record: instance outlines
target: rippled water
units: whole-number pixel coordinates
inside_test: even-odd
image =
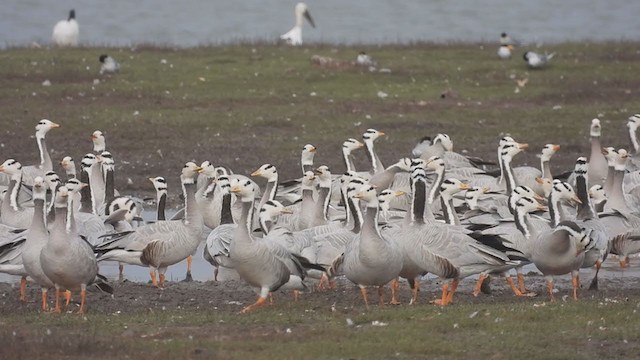
[[[524,42],[554,42],[589,39],[601,41],[640,38],[640,0],[589,1],[585,0],[540,0],[532,1],[484,0],[429,1],[419,0],[326,0],[318,1],[308,0],[307,4],[317,26],[314,30],[307,23],[304,28],[304,41],[309,42],[354,43],[406,42],[415,40],[428,41],[495,41],[501,31],[505,31]],[[0,13],[0,46],[29,44],[35,41],[44,44],[49,42],[53,25],[67,15],[69,9],[75,8],[80,26],[81,42],[85,44],[127,45],[143,42],[187,46],[243,40],[274,40],[292,27],[294,1],[270,0],[181,0],[96,1],[92,0],[4,0]]]

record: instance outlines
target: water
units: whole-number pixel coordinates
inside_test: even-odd
[[[303,35],[305,42],[354,43],[368,44],[416,41],[495,41],[503,30],[525,43],[545,43],[589,39],[598,41],[640,39],[640,0],[591,1],[579,0],[543,0],[514,2],[510,0],[459,0],[455,1],[393,0],[307,0],[308,7],[317,25],[316,30],[305,24]],[[53,2],[46,0],[4,0],[0,14],[0,47],[11,45],[27,45],[33,42],[49,44],[53,24],[67,16],[68,10],[75,8],[80,26],[80,43],[122,46],[140,43],[153,43],[186,46],[215,43],[226,43],[241,40],[274,40],[291,28],[294,22],[293,7],[297,1],[267,0],[230,1],[226,0],[146,0],[128,1],[60,0]]]

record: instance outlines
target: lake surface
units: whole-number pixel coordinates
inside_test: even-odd
[[[308,0],[307,4],[316,24],[316,30],[305,24],[303,34],[304,42],[355,43],[373,44],[417,41],[496,41],[500,33],[505,31],[520,41],[533,44],[590,39],[595,41],[640,39],[640,0],[587,1],[583,0],[539,0],[533,1],[487,0],[426,1],[422,0],[326,0],[318,1]],[[38,43],[49,44],[53,25],[58,21],[65,18],[71,8],[75,8],[80,26],[80,40],[82,44],[124,46],[141,43],[168,44],[178,46],[190,46],[240,41],[274,40],[294,26],[293,7],[297,1],[269,0],[181,0],[96,1],[92,0],[3,0],[0,15],[0,47]]]

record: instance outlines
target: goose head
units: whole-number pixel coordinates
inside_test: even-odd
[[[46,192],[48,187],[46,182],[44,178],[38,176],[34,178],[33,191],[33,199],[41,199],[39,200],[45,199]]]
[[[615,167],[616,161],[618,157],[618,153],[616,149],[612,147],[602,147],[601,152],[604,156],[607,161],[609,167]]]
[[[274,222],[280,215],[285,214],[290,214],[292,213],[291,209],[287,208],[280,202],[276,200],[269,200],[264,204],[260,210],[259,216],[262,221],[267,221]]]
[[[630,130],[635,132],[640,126],[640,114],[635,114],[631,116],[630,116],[627,121],[627,126]]]
[[[46,173],[44,179],[47,184],[48,189],[55,189],[61,182],[60,178],[59,177],[55,172],[51,171]]]
[[[106,148],[106,140],[103,134],[100,130],[97,130],[92,133],[91,138],[91,139],[93,143],[93,151],[97,153],[104,151]]]
[[[607,200],[606,194],[603,186],[598,184],[594,185],[589,189],[588,194],[595,204],[599,204],[603,201]]]
[[[115,162],[113,157],[111,153],[107,151],[102,151],[99,157],[101,160],[103,164],[103,170],[106,171],[108,170],[113,171],[115,166]]]
[[[202,168],[193,162],[192,163],[191,161],[186,163],[182,169],[181,174],[181,179],[184,185],[185,184],[193,184],[195,181],[196,176],[203,170]]]
[[[403,158],[401,159],[392,166],[394,166],[400,169],[401,171],[406,172],[410,172],[412,168],[412,160],[409,158]]]
[[[239,197],[242,202],[253,202],[255,197],[255,188],[253,184],[250,180],[242,179],[232,179],[230,186],[231,186],[229,191]]]
[[[411,159],[411,171],[413,172],[414,169],[419,168],[423,169],[424,170],[426,169],[427,163],[424,159],[418,158],[413,158],[415,159]]]
[[[72,157],[68,156],[66,156],[61,160],[60,164],[67,174],[71,174],[75,175],[76,173],[76,166],[74,161]]]
[[[431,156],[426,162],[426,168],[437,172],[443,170],[445,167],[445,163],[444,159],[439,156]]]
[[[313,166],[314,156],[316,152],[316,147],[310,144],[305,144],[302,150],[301,157],[301,162],[303,166]]]
[[[79,193],[81,189],[89,185],[85,183],[83,183],[77,179],[70,179],[63,185],[67,188],[68,192],[72,194]]]
[[[624,149],[618,149],[617,153],[618,153],[614,167],[615,171],[625,171],[626,167],[626,163],[629,156],[627,151]]]
[[[40,139],[43,139],[50,130],[54,128],[58,128],[61,126],[60,125],[51,121],[47,119],[41,119],[35,127],[36,133],[36,137]]]
[[[470,189],[470,186],[466,183],[454,178],[448,178],[443,181],[440,187],[441,196],[447,197],[451,197],[455,194],[461,191]]]
[[[560,149],[560,145],[552,144],[546,144],[543,148],[541,153],[541,157],[542,161],[549,161],[552,156]]]
[[[302,190],[313,190],[314,188],[314,183],[316,179],[316,177],[312,171],[307,171],[302,178],[302,181],[301,186]]]
[[[261,177],[266,178],[268,182],[273,182],[277,181],[278,178],[278,174],[277,170],[275,166],[271,164],[263,164],[263,165],[252,173],[251,174],[252,177],[258,176]]]
[[[366,130],[362,137],[365,144],[371,144],[377,139],[380,137],[385,136],[385,133],[371,128]]]
[[[595,118],[594,118],[591,123],[590,130],[590,136],[593,137],[600,137],[602,128],[601,127],[601,123],[599,119]]]
[[[355,193],[352,197],[359,200],[364,202],[368,207],[377,207],[378,205],[377,193],[375,187],[371,185],[366,184],[361,186]]]
[[[209,179],[217,177],[216,176],[216,167],[209,161],[203,161],[200,166],[203,170],[202,169],[201,174],[205,176]]]
[[[528,148],[529,145],[525,143],[511,142],[505,142],[501,147],[501,153],[502,157],[505,162],[509,162],[518,154],[524,150]]]
[[[573,188],[569,183],[561,181],[562,180],[555,179],[553,182],[552,192],[555,194],[557,199],[575,203],[576,204],[581,204],[582,202],[578,197]]]
[[[83,157],[81,161],[81,169],[85,171],[89,171],[89,168],[97,161],[97,157],[93,154],[92,153],[88,153],[83,156]]]
[[[395,191],[388,189],[384,189],[386,190],[381,191],[378,197],[378,205],[381,210],[386,213],[390,210],[391,202],[395,197],[399,197],[405,195],[405,192],[401,191]]]
[[[453,143],[449,135],[439,133],[433,140],[433,144],[440,143],[446,151],[453,151]]]
[[[55,201],[55,207],[58,208],[66,208],[69,196],[69,191],[66,186],[59,186],[56,192]]]
[[[518,213],[522,214],[527,213],[531,213],[537,211],[546,211],[547,207],[541,204],[532,197],[525,196],[518,199],[515,204],[515,208]]]
[[[363,143],[353,138],[350,138],[344,142],[342,146],[343,148],[343,152],[347,154],[351,154],[352,151],[359,149],[360,149],[365,146],[364,145]]]
[[[17,176],[22,174],[22,165],[17,161],[13,159],[9,159],[0,165],[0,172],[3,172],[7,174],[12,177]]]
[[[582,228],[572,221],[563,221],[558,224],[554,230],[554,233],[559,232],[563,232],[573,240],[576,244],[576,252],[575,256],[578,256],[582,253],[594,247],[596,242],[590,237],[591,233],[592,232]]]
[[[544,201],[545,199],[536,193],[534,190],[527,186],[523,185],[519,186],[518,186],[513,190],[512,195],[512,197],[516,199],[523,197],[532,197],[537,200],[540,201]]]
[[[314,170],[314,174],[315,174],[318,180],[319,186],[322,188],[331,188],[332,180],[332,175],[330,170],[328,166],[324,165],[321,166]]]
[[[545,197],[548,197],[552,190],[553,182],[551,179],[546,178],[536,177],[535,179],[536,183],[538,183],[542,189]]]
[[[469,207],[471,209],[475,209],[481,196],[486,193],[490,190],[488,187],[470,187],[465,193],[465,201]]]
[[[157,177],[152,177],[148,179],[152,182],[152,183],[157,193],[166,193],[167,191],[167,186],[166,179],[163,177],[159,176]]]

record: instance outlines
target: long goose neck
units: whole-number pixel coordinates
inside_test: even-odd
[[[189,183],[185,182],[182,183],[183,191],[185,199],[185,220],[190,226],[191,224],[195,227],[200,227],[203,220],[199,212],[198,207],[195,201],[196,184],[193,181]]]
[[[55,205],[55,195],[57,190],[60,185],[59,181],[54,187],[53,189],[49,189],[48,192],[50,192],[50,202],[48,208],[47,206],[46,223],[48,224],[52,224],[55,220],[56,216]]]
[[[517,185],[513,172],[511,165],[511,160],[504,157],[502,157],[502,161],[503,165],[502,167],[503,173],[503,178],[505,179],[506,183],[507,194],[511,194],[513,190]]]
[[[260,228],[264,235],[268,235],[268,234],[271,230],[273,226],[274,225],[272,221],[268,219],[264,219],[260,217],[259,220],[259,222]]]
[[[77,233],[77,229],[76,222],[73,209],[73,193],[70,192],[69,195],[67,203],[66,212],[66,230],[68,234],[75,234]]]
[[[242,201],[242,210],[238,228],[245,234],[248,241],[251,241],[252,226],[253,206],[253,201]],[[242,241],[242,236],[238,240]]]
[[[441,193],[441,203],[446,223],[452,225],[460,225],[460,221],[455,210],[453,206],[453,201],[451,196],[443,196]]]
[[[327,221],[327,214],[330,197],[329,196],[330,189],[328,188],[320,187],[318,190],[318,198],[316,202],[315,216],[320,219]]]
[[[5,201],[8,195],[8,203],[13,211],[20,211],[21,207],[18,201],[18,197],[22,184],[22,175],[21,172],[18,176],[12,177],[8,191],[6,196],[5,194]]]
[[[615,170],[614,166],[608,166],[608,170],[607,175],[605,182],[604,187],[605,194],[611,194],[614,186],[615,178]]]
[[[167,192],[163,191],[158,194],[157,205],[157,219],[158,221],[162,221],[166,220],[165,209],[166,208]]]
[[[532,228],[530,224],[529,217],[528,213],[524,212],[517,211],[516,214],[515,219],[514,217],[516,226],[520,231],[527,239],[531,239],[533,234]]]
[[[56,207],[55,210],[56,215],[55,219],[51,228],[51,232],[54,233],[54,232],[63,236],[51,236],[50,241],[54,242],[59,241],[65,241],[67,233],[66,225],[68,212],[66,207]]]
[[[346,194],[346,192],[343,186],[341,186],[340,191],[340,195],[345,208],[345,225],[349,225],[351,222],[352,216],[352,212],[350,208],[350,200]]]
[[[88,185],[84,187],[80,190],[81,197],[81,201],[80,212],[87,213],[93,213],[93,201],[94,201],[91,190],[89,175],[90,168],[85,169],[81,170],[80,181]]]
[[[551,174],[550,166],[550,162],[549,159],[542,159],[541,162],[541,166],[542,178],[547,178],[545,179],[553,180],[553,178]]]
[[[560,208],[560,204],[556,194],[553,190],[548,197],[548,203],[549,213],[551,221],[551,226],[556,227],[562,220],[562,214]]]
[[[626,210],[627,208],[626,201],[624,196],[623,187],[624,175],[624,170],[614,170],[614,176],[613,183],[608,201],[610,206],[619,210]]]
[[[413,185],[413,190],[411,219],[413,223],[420,224],[424,224],[424,214],[426,203],[426,185],[424,181],[416,181]]]
[[[382,170],[379,167],[380,160],[379,160],[377,155],[374,149],[374,145],[372,140],[365,140],[364,143],[365,143],[366,151],[367,156],[371,163],[373,173],[377,173]]]
[[[114,174],[114,169],[106,169],[105,174],[105,215],[109,215],[110,211],[108,206],[115,198]]]
[[[353,226],[351,231],[358,234],[362,230],[363,218],[359,203],[350,198],[347,202],[348,206],[348,212],[352,212],[351,213],[353,220]]]
[[[45,208],[45,199],[34,199],[34,213],[32,221],[31,228],[38,231],[46,231]],[[29,239],[30,237],[26,238]]]
[[[600,140],[600,136],[591,136],[590,140],[591,146],[591,154],[589,158],[591,160],[595,158],[596,157],[602,157],[601,149],[602,149]]]
[[[576,218],[579,220],[585,220],[594,218],[594,214],[591,205],[591,201],[588,195],[588,186],[585,173],[585,175],[578,175],[576,178],[576,192],[579,199],[582,203],[578,205],[577,214]]]
[[[231,194],[228,193],[223,195],[222,202],[221,217],[220,224],[234,224],[231,207],[231,202],[232,198]]]
[[[383,239],[379,231],[378,222],[378,217],[379,209],[377,205],[373,206],[368,206],[364,216],[364,220],[361,233],[362,239],[360,243],[361,247],[365,241],[362,240],[366,239],[368,240],[379,241]]]
[[[355,168],[350,156],[351,151],[345,148],[344,147],[342,151],[343,155],[343,160],[345,164],[346,170],[347,172],[351,171],[355,171]]]
[[[40,157],[41,163],[40,161],[41,168],[45,171],[51,171],[53,167],[49,152],[46,145],[45,136],[42,136],[36,135],[38,147],[39,149]]]
[[[629,135],[630,143],[634,150],[634,153],[638,153],[640,150],[640,145],[638,141],[636,133],[636,129],[632,127],[628,127],[628,131]]]
[[[432,204],[440,193],[440,188],[444,180],[445,173],[445,169],[443,166],[442,168],[438,168],[436,171],[436,179],[432,185],[430,190],[429,192],[429,196],[428,200],[429,204]]]

